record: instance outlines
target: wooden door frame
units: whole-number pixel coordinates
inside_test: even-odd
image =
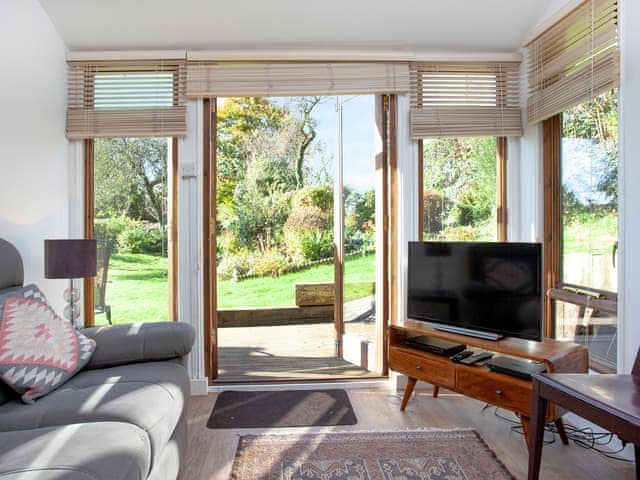
[[[218,339],[217,301],[216,260],[217,238],[216,230],[217,166],[217,141],[216,98],[204,98],[203,103],[203,225],[203,281],[204,333],[205,377],[211,381],[216,379],[218,375],[218,351],[217,347]]]
[[[388,376],[388,364],[389,340],[388,329],[391,324],[397,324],[398,300],[398,277],[399,261],[398,252],[399,248],[398,239],[400,221],[399,216],[400,206],[399,199],[398,140],[397,134],[398,106],[397,95],[387,95],[382,97],[383,129],[383,142],[384,176],[387,180],[383,185],[383,193],[388,200],[384,202],[382,215],[385,220],[382,224],[387,231],[381,249],[384,276],[386,280],[383,285],[383,306],[382,329],[377,331],[380,336],[379,342],[381,346],[379,350],[382,357],[382,372],[383,376]]]
[[[171,137],[171,157],[168,161],[167,170],[170,184],[168,199],[168,219],[167,228],[169,241],[168,246],[168,262],[169,267],[168,284],[168,304],[169,318],[173,321],[178,321],[178,249],[177,245],[178,197],[178,162],[179,154],[178,149],[179,142],[177,137]],[[90,239],[95,238],[94,218],[95,200],[95,139],[84,139],[84,193],[83,204],[84,238]],[[95,308],[93,294],[95,278],[85,278],[84,283],[83,301],[84,313],[84,323],[87,327],[95,325]]]
[[[384,180],[382,193],[383,197],[382,227],[385,232],[385,240],[380,248],[384,280],[383,285],[377,286],[383,290],[383,305],[379,306],[382,313],[382,324],[376,331],[376,343],[381,346],[377,350],[378,360],[382,367],[381,376],[388,376],[388,358],[387,331],[393,312],[389,305],[397,303],[397,280],[391,267],[397,259],[398,206],[397,201],[398,176],[397,165],[397,95],[376,95],[376,102],[381,101],[380,114],[375,117],[378,131],[382,133],[382,151],[375,157],[375,169],[381,169]],[[211,381],[218,377],[217,322],[216,239],[216,144],[217,126],[215,98],[205,98],[203,102],[203,277],[203,285],[205,377]],[[334,282],[342,284],[343,278],[338,279],[334,270]],[[343,329],[339,332],[336,327],[336,335],[342,336]],[[390,294],[394,295],[395,301],[390,300]],[[337,348],[343,347],[340,340]]]
[[[560,113],[543,121],[542,129],[543,133],[543,176],[544,180],[543,197],[544,208],[543,231],[544,238],[543,247],[544,280],[543,291],[546,292],[560,282],[562,275],[562,236],[561,171],[561,150],[562,118]],[[555,306],[553,300],[545,294],[544,309],[543,336],[550,338],[555,338]]]

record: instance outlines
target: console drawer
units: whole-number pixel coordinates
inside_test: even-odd
[[[458,368],[456,374],[456,389],[466,395],[491,404],[529,416],[531,404],[531,383],[524,380],[480,369],[470,368]]]
[[[414,378],[448,388],[453,388],[455,384],[455,369],[447,357],[442,357],[442,361],[435,356],[427,357],[427,355],[414,354],[392,347],[389,354],[389,368]]]

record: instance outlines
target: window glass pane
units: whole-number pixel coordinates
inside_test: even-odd
[[[452,138],[424,140],[423,175],[423,240],[444,240],[495,241],[497,237],[496,207],[497,203],[496,180],[496,137],[478,137],[474,138]]]
[[[98,241],[98,266],[94,286],[95,324],[106,324],[110,316],[112,323],[122,323],[169,320],[168,254],[167,224],[168,214],[168,157],[171,153],[171,140],[166,138],[112,138],[94,140],[94,225],[95,237]]]
[[[617,91],[613,90],[563,113],[561,154],[562,193],[562,282],[582,287],[595,296],[617,291],[617,275],[616,260],[618,225],[618,187],[617,174],[618,114]],[[557,302],[556,336],[586,344],[589,348],[591,366],[604,371],[614,371],[616,363],[616,316],[563,302]]]

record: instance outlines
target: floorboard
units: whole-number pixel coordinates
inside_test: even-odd
[[[493,407],[483,410],[483,403],[456,394],[442,393],[439,398],[433,399],[429,391],[418,392],[411,400],[405,412],[399,412],[401,394],[384,389],[373,390],[349,389],[349,395],[359,421],[356,426],[297,429],[280,429],[276,431],[319,431],[436,428],[475,428],[517,479],[526,479],[528,455],[522,436],[510,430],[510,423],[495,416]],[[189,444],[186,463],[182,479],[196,479],[221,480],[229,477],[239,435],[274,430],[262,429],[228,430],[212,430],[205,426],[216,398],[216,393],[206,396],[192,397],[189,404]],[[563,446],[558,439],[555,444],[544,446],[541,479],[602,480],[629,480],[635,478],[633,463],[610,460],[593,451],[589,451],[574,445]]]

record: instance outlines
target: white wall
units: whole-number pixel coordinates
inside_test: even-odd
[[[621,77],[620,94],[619,185],[619,280],[619,329],[618,358],[619,372],[629,372],[640,343],[640,296],[637,291],[640,286],[640,211],[640,189],[637,185],[640,181],[640,136],[638,132],[640,124],[640,4],[637,0],[619,0],[620,22]]]
[[[62,305],[62,292],[66,285],[64,281],[44,280],[43,243],[44,238],[65,238],[68,234],[68,176],[67,143],[65,138],[66,48],[40,4],[35,0],[1,0],[0,5],[0,56],[3,66],[0,82],[0,237],[12,242],[21,252],[25,265],[25,281],[38,283],[59,312]]]

